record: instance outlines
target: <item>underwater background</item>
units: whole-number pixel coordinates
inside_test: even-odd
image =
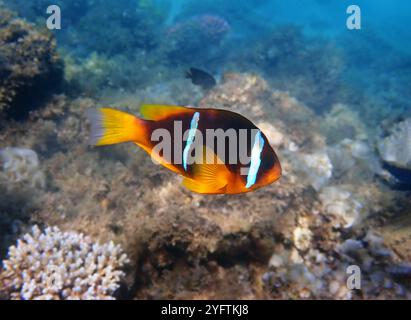
[[[0,298],[11,299],[411,299],[411,6],[406,0],[287,0],[172,0],[3,0],[0,4],[0,261]],[[90,128],[83,111],[91,107],[111,106],[137,114],[141,103],[173,104],[232,110],[246,116],[266,134],[282,163],[283,175],[278,182],[253,192],[237,195],[200,195],[181,187],[181,177],[153,163],[144,151],[130,144],[94,148],[87,145]],[[191,66],[207,71],[217,79],[217,85],[207,90],[193,84],[184,74]],[[58,5],[61,10],[61,29],[49,31],[46,27],[48,5]],[[347,29],[347,9],[352,3],[361,7],[361,29]],[[361,288],[354,290],[347,284],[347,267],[355,265],[361,270]]]

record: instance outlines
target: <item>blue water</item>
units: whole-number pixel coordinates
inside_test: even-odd
[[[189,13],[215,13],[220,15],[236,26],[233,32],[240,35],[252,32],[250,24],[253,20],[259,23],[264,22],[268,27],[283,24],[295,24],[303,27],[305,31],[313,35],[328,35],[332,37],[348,32],[345,26],[347,15],[346,10],[349,5],[354,4],[360,6],[362,13],[362,32],[376,31],[384,35],[384,38],[398,48],[409,49],[410,44],[409,19],[411,15],[411,7],[408,1],[404,0],[387,1],[383,0],[359,0],[355,1],[341,0],[291,0],[287,1],[279,0],[264,1],[258,0],[221,1],[207,0],[199,2],[190,0],[152,0],[146,1],[130,0],[116,1],[117,9],[131,12],[140,3],[149,4],[148,9],[156,8],[163,11],[163,19],[156,21],[160,25],[170,25],[182,15]],[[71,21],[79,20],[91,10],[95,9],[109,17],[117,13],[112,11],[114,1],[104,0],[93,1],[45,0],[28,1],[16,0],[5,0],[6,4],[15,9],[24,16],[32,20],[45,19],[45,8],[51,4],[59,4],[63,11],[63,29],[71,27]],[[150,17],[151,11],[147,10],[146,14]],[[101,25],[102,29],[108,26]],[[108,34],[113,31],[107,30]]]

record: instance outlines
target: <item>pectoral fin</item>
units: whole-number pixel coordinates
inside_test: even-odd
[[[229,182],[231,174],[226,165],[222,163],[220,159],[211,151],[205,147],[203,161],[195,161],[192,168],[192,178],[185,178],[183,181],[183,185],[190,190],[197,193],[208,194],[217,194],[224,193],[225,188]],[[212,160],[209,159],[211,155]]]

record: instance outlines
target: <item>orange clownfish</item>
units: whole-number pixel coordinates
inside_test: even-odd
[[[91,124],[91,144],[97,146],[129,142],[133,142],[150,154],[155,161],[184,177],[183,185],[193,192],[205,194],[237,194],[251,191],[272,183],[281,177],[281,167],[276,154],[263,133],[249,120],[239,114],[230,111],[217,109],[204,109],[178,106],[156,105],[142,105],[140,109],[143,119],[122,111],[110,108],[88,109],[86,114]]]

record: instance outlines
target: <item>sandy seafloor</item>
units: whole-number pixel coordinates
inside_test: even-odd
[[[125,299],[411,299],[411,293],[411,173],[410,52],[370,24],[356,34],[332,31],[332,35],[318,34],[332,22],[311,16],[312,23],[287,23],[286,13],[274,23],[263,22],[261,1],[252,1],[255,12],[245,16],[247,2],[239,1],[236,6],[207,0],[201,5],[188,1],[172,7],[153,1],[99,1],[55,1],[70,15],[61,31],[50,32],[44,29],[41,10],[47,1],[34,1],[32,5],[18,6],[22,1],[6,1],[0,9],[0,255],[3,262],[0,277],[0,297],[6,299],[116,298]],[[181,177],[153,163],[145,152],[131,143],[97,148],[87,146],[89,125],[83,113],[87,108],[107,105],[138,114],[140,103],[163,103],[232,110],[246,116],[264,132],[279,156],[284,174],[278,182],[254,192],[238,195],[201,195],[192,193],[181,185]],[[216,76],[218,83],[212,90],[204,90],[184,78],[184,71],[192,66],[203,68]],[[361,271],[361,290],[347,288],[347,266],[357,265]],[[410,38],[406,31],[396,30],[397,42]],[[322,10],[333,10],[321,2],[311,1]],[[56,265],[56,270],[47,269],[51,262]],[[47,281],[57,274],[59,281]],[[111,241],[119,246],[114,248],[107,245]]]

